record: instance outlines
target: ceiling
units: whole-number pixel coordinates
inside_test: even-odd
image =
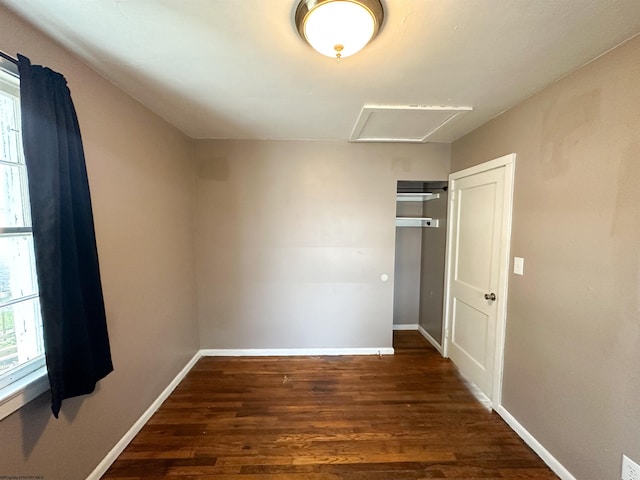
[[[338,63],[313,51],[298,35],[293,21],[297,0],[0,0],[3,4],[83,58],[95,70],[192,138],[348,140],[364,104],[403,105],[472,106],[473,110],[458,116],[430,137],[428,141],[451,142],[558,79],[640,32],[640,0],[383,0],[386,18],[378,37],[361,52]]]

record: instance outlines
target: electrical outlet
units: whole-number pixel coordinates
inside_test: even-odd
[[[622,473],[621,480],[640,480],[640,466],[625,455],[623,455],[622,460]]]

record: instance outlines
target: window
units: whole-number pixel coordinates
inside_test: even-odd
[[[43,391],[42,380],[45,373],[44,348],[31,224],[26,167],[24,161],[20,128],[19,80],[16,74],[0,67],[0,419]],[[34,388],[34,381],[40,385]]]

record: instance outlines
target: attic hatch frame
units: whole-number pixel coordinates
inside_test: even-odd
[[[460,114],[467,112],[472,111],[474,107],[466,106],[443,106],[421,105],[364,105],[360,113],[348,141],[355,143],[363,142],[400,143],[426,143],[430,137]],[[444,118],[441,118],[426,127],[426,132],[419,136],[362,136],[368,124],[377,114],[409,113],[432,112],[439,114],[445,114]]]

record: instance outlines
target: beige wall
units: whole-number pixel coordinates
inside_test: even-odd
[[[446,251],[447,213],[448,196],[446,191],[434,190],[440,198],[423,202],[423,216],[439,220],[439,228],[422,228],[420,273],[419,310],[419,324],[442,346],[443,316],[444,277]]]
[[[198,347],[196,314],[193,236],[193,175],[190,140],[82,64],[47,38],[15,18],[13,14],[0,6],[0,50],[13,54],[19,52],[31,58],[33,64],[43,64],[65,74],[75,103],[84,140],[108,323],[115,371],[102,381],[93,395],[64,401],[59,420],[52,417],[47,393],[0,422],[0,475],[13,476],[39,475],[48,480],[76,480],[85,478],[156,398],[195,353]]]
[[[423,145],[356,144],[342,142],[270,141],[197,141],[195,149],[197,164],[197,232],[198,296],[201,347],[206,348],[374,348],[391,346],[395,228],[396,188],[398,180],[446,179],[449,171],[449,146],[439,144]],[[389,274],[390,281],[381,283],[380,274]]]
[[[454,171],[515,151],[517,155],[513,225],[512,255],[525,257],[524,276],[510,276],[505,361],[503,403],[507,410],[580,480],[618,479],[623,452],[640,462],[640,56],[640,36],[553,85],[452,145],[452,167]]]

